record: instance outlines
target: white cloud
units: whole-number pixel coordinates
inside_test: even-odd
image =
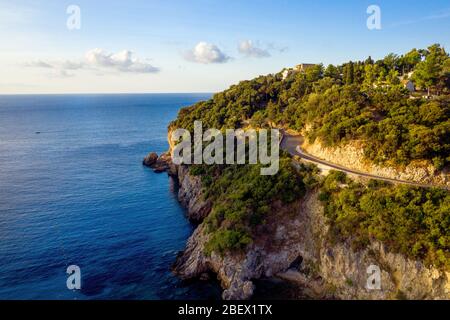
[[[271,51],[276,51],[280,53],[283,53],[289,50],[289,47],[285,46],[280,46],[274,43],[269,43],[268,46],[268,50]]]
[[[155,73],[159,71],[159,69],[144,61],[134,58],[133,53],[128,50],[124,50],[115,54],[109,53],[101,49],[96,48],[88,51],[85,55],[84,60],[75,61],[75,60],[56,61],[52,62],[38,60],[24,64],[28,67],[51,68],[59,70],[58,74],[65,77],[70,76],[74,74],[66,72],[69,70],[95,70],[97,75],[101,71],[109,71],[133,73]]]
[[[186,52],[184,56],[186,60],[193,62],[201,63],[205,64],[218,63],[224,63],[230,60],[231,58],[221,51],[216,45],[204,42],[199,42],[194,48]]]
[[[239,43],[238,47],[238,51],[242,54],[248,57],[262,58],[271,56],[269,52],[259,47],[250,40],[244,40]]]
[[[49,63],[39,60],[34,61],[28,62],[24,64],[26,67],[30,67],[45,68],[53,68],[53,65]]]
[[[110,68],[115,69],[122,72],[143,73],[154,73],[159,71],[159,69],[146,62],[137,59],[133,57],[133,53],[128,50],[124,50],[115,54],[108,53],[101,49],[97,49],[89,50],[86,54],[86,60],[88,64],[94,67],[106,68]]]
[[[61,67],[62,69],[67,70],[76,70],[81,69],[84,67],[84,63],[82,62],[78,62],[67,60],[63,62],[62,61]]]
[[[74,74],[67,71],[67,70],[61,69],[63,70],[58,70],[55,72],[48,75],[51,78],[70,78],[75,76]]]

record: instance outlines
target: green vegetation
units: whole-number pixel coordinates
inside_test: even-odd
[[[335,241],[350,240],[356,248],[365,248],[372,238],[383,242],[390,250],[404,254],[409,257],[425,261],[426,264],[450,269],[450,195],[447,190],[415,188],[403,185],[394,186],[378,181],[371,181],[368,186],[353,182],[340,172],[331,172],[323,183],[320,197],[325,206],[325,214],[329,221],[331,226],[329,233],[330,240]]]
[[[254,127],[281,126],[303,131],[311,142],[317,139],[331,147],[357,140],[362,144],[365,156],[377,164],[405,165],[414,160],[430,160],[438,170],[450,165],[450,57],[440,45],[434,45],[425,50],[413,50],[402,56],[390,54],[378,62],[371,59],[326,67],[317,65],[302,72],[291,71],[285,79],[282,73],[264,76],[232,86],[226,91],[215,94],[212,99],[181,110],[177,119],[171,124],[171,128],[184,128],[192,131],[194,120],[201,120],[204,127],[221,129],[244,127],[250,124]],[[450,196],[447,190],[395,186],[379,181],[371,181],[367,186],[351,181],[341,172],[332,172],[321,184],[319,198],[325,204],[325,213],[331,226],[329,235],[331,240],[349,240],[357,247],[364,247],[373,239],[383,242],[389,249],[443,268],[450,268]],[[231,250],[243,250],[264,230],[263,226],[276,215],[276,204],[288,204],[303,196],[308,188],[317,187],[318,183],[313,167],[303,166],[298,170],[294,169],[288,156],[283,154],[278,174],[274,176],[260,176],[260,165],[214,166],[191,165],[191,174],[202,176],[205,197],[212,200],[213,210],[204,222],[210,239],[206,246],[207,253],[217,252],[222,254]],[[405,81],[413,81],[418,91],[410,93],[404,86]]]
[[[170,125],[174,127],[192,129],[194,120],[202,120],[206,128],[233,128],[240,127],[247,123],[261,127],[271,123],[299,130],[308,129],[307,136],[311,142],[319,138],[325,145],[335,146],[357,140],[364,145],[365,156],[374,162],[395,165],[405,165],[414,160],[429,159],[439,170],[450,163],[450,57],[440,45],[434,45],[425,50],[413,50],[402,56],[391,54],[376,62],[369,58],[365,61],[351,62],[338,66],[331,65],[326,68],[319,64],[302,72],[293,72],[284,80],[281,73],[272,75],[264,76],[232,86],[228,90],[214,95],[212,99],[181,110],[178,119]],[[419,91],[411,94],[400,81],[407,80],[409,75]],[[433,96],[428,99],[421,97],[428,94]]]
[[[289,155],[280,149],[279,169],[277,175],[261,175],[262,164],[250,165],[190,165],[189,174],[201,177],[204,199],[213,202],[212,211],[205,220],[206,231],[210,234],[210,239],[205,248],[208,255],[214,252],[221,254],[229,251],[244,250],[261,231],[257,227],[265,225],[275,212],[274,205],[289,204],[302,198],[308,188],[312,188],[318,185],[316,178],[317,168],[311,165],[300,165],[300,170],[296,170]],[[249,156],[249,142],[247,139],[245,154],[247,160]],[[271,142],[269,137],[267,142],[269,147]]]
[[[213,204],[212,211],[206,219],[205,223],[207,232],[211,234],[210,240],[206,246],[207,253],[215,252],[222,253],[231,250],[244,249],[258,233],[257,227],[265,224],[274,212],[273,207],[277,202],[281,204],[289,204],[302,197],[308,188],[313,186],[317,183],[314,177],[315,168],[311,166],[303,166],[299,173],[293,168],[291,159],[284,155],[280,158],[280,168],[278,174],[271,176],[261,176],[260,171],[260,165],[238,165],[222,166],[216,165],[212,166],[200,165],[191,166],[190,173],[196,175],[201,175],[204,189],[204,197],[211,200]]]

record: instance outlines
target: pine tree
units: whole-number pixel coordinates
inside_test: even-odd
[[[350,61],[349,63],[344,66],[344,80],[345,84],[349,85],[354,83],[354,66],[353,62]]]
[[[449,57],[443,48],[440,45],[436,44],[429,47],[427,52],[426,59],[418,64],[415,70],[413,77],[417,85],[423,88],[427,88],[428,96],[430,96],[432,87],[436,87],[442,75],[444,65],[446,61]]]

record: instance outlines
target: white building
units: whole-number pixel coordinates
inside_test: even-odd
[[[295,68],[296,71],[300,72],[304,72],[308,69],[313,67],[317,65],[313,64],[309,64],[304,63],[297,65]]]
[[[410,92],[412,93],[415,92],[415,87],[414,83],[410,80],[403,80],[402,83],[405,88]]]
[[[282,73],[283,80],[285,80],[290,74],[293,70],[291,69],[284,69]]]
[[[315,66],[315,64],[305,64],[303,63],[298,65],[293,68],[285,68],[282,72],[282,76],[284,81],[290,74],[291,74],[295,72],[305,72],[306,70]]]

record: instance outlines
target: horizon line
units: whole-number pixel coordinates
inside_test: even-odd
[[[199,92],[193,91],[195,92],[92,92],[88,93],[78,92],[71,93],[73,92],[57,93],[0,93],[0,96],[11,96],[18,95],[16,96],[35,95],[138,95],[161,94],[213,94],[217,92]]]

